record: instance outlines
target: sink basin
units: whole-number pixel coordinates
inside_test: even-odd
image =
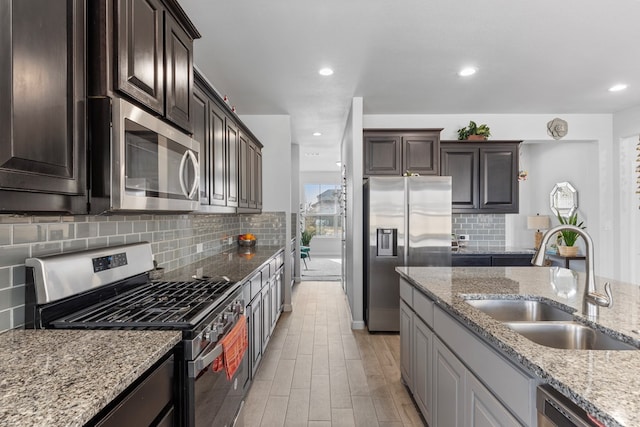
[[[494,299],[480,299],[478,300],[466,300],[466,303],[474,307],[497,320],[502,322],[519,321],[568,321],[573,319],[572,314],[557,307],[541,301],[531,300],[516,300]]]
[[[576,322],[504,322],[505,325],[537,344],[560,349],[585,350],[637,350],[637,348],[627,343],[618,340],[602,332]]]

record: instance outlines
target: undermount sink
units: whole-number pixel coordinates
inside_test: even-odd
[[[530,340],[538,344],[559,349],[582,350],[639,350],[630,344],[620,341],[602,332],[576,322],[504,322],[505,325]]]
[[[572,314],[560,308],[541,301],[533,300],[483,299],[467,300],[465,302],[497,320],[502,322],[521,321],[527,321],[531,322],[540,321],[568,321],[573,319]]]

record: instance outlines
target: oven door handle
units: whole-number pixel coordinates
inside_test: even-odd
[[[188,363],[189,377],[194,378],[198,375],[198,373],[204,369],[214,361],[215,359],[223,354],[223,347],[221,344],[211,343],[205,349],[202,356],[200,356],[193,361]]]

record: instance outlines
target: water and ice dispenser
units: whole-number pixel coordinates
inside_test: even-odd
[[[377,228],[377,256],[397,256],[397,228]]]

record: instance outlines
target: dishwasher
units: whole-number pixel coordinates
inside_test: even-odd
[[[537,393],[538,427],[604,427],[604,425],[592,417],[584,410],[548,385],[538,386]]]

